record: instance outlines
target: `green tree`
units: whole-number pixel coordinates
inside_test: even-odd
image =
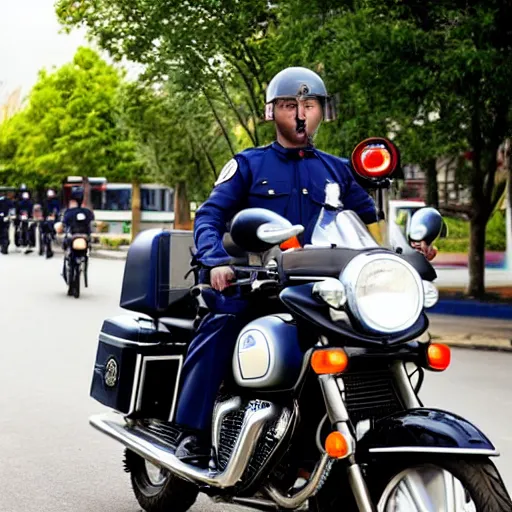
[[[252,145],[259,145],[262,140],[259,127],[261,127],[264,84],[268,77],[265,68],[266,35],[274,18],[274,8],[269,9],[267,0],[228,0],[221,2],[202,0],[191,2],[168,0],[157,2],[146,0],[128,4],[122,0],[84,0],[79,3],[69,0],[59,0],[56,5],[57,13],[62,23],[67,27],[86,25],[91,35],[115,58],[126,58],[146,65],[146,76],[164,83],[171,74],[179,80],[182,90],[189,90],[204,97],[229,145],[231,132],[227,120],[220,115],[216,103],[221,102],[229,110],[229,114],[241,128]]]
[[[136,147],[137,153],[145,168],[147,175],[153,179],[173,187],[175,191],[175,227],[190,228],[189,200],[201,201],[208,194],[221,166],[230,158],[232,154],[219,126],[213,118],[204,97],[191,94],[168,81],[165,88],[156,88],[140,82],[126,84],[121,90],[119,105],[119,121],[121,126],[127,130]]]
[[[465,2],[454,1],[448,2],[407,0],[402,2],[367,0],[355,2],[314,1],[309,4],[307,13],[298,9],[300,3],[290,0],[281,12],[280,47],[303,63],[324,69],[330,88],[339,93],[341,122],[324,133],[332,147],[335,143],[346,152],[363,136],[388,133],[396,124],[400,127],[396,140],[401,146],[405,162],[421,156],[427,161],[445,154],[456,154],[469,149],[472,154],[467,176],[472,195],[469,294],[481,297],[484,293],[485,239],[486,225],[493,210],[497,149],[511,130],[510,108],[512,100],[512,27],[508,21],[512,18],[512,4],[504,0],[493,0]],[[440,120],[428,124],[429,134],[424,138],[426,124],[418,126],[417,120],[436,112]],[[292,37],[299,25],[302,38],[300,49]],[[294,26],[285,20],[294,18]]]
[[[28,107],[6,123],[2,130],[4,160],[26,183],[34,187],[51,185],[58,186],[67,175],[93,176],[104,176],[110,179],[125,177],[140,167],[135,157],[133,144],[124,137],[115,120],[114,109],[121,78],[116,69],[106,63],[91,49],[79,48],[72,62],[52,72],[42,71],[36,84],[30,94]]]

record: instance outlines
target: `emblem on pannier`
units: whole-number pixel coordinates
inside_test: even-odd
[[[105,378],[105,384],[109,387],[113,387],[117,384],[118,372],[118,365],[114,358],[110,358],[106,363],[104,380]]]

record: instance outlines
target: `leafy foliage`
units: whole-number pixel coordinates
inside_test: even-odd
[[[67,175],[94,176],[104,176],[110,179],[129,176],[140,168],[134,150],[134,145],[124,137],[115,120],[114,113],[117,92],[121,79],[117,71],[105,62],[92,50],[80,47],[72,62],[51,73],[41,71],[38,81],[30,95],[28,107],[0,127],[0,153],[10,169],[15,172],[10,181],[23,181],[32,186],[58,186]]]

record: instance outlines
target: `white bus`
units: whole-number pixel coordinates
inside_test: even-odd
[[[97,221],[109,223],[109,232],[116,233],[127,232],[126,223],[131,223],[131,211],[132,185],[128,183],[108,183],[100,189],[91,189],[90,202]],[[174,190],[166,186],[155,184],[141,184],[141,224],[143,229],[153,227],[167,227],[174,222]]]

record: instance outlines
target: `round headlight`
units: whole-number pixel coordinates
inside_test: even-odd
[[[366,253],[359,256],[350,261],[340,277],[347,291],[348,304],[351,312],[360,323],[364,329],[378,333],[393,333],[405,330],[412,326],[418,319],[424,307],[424,292],[422,280],[414,268],[408,263],[396,256],[384,253],[370,254]]]

